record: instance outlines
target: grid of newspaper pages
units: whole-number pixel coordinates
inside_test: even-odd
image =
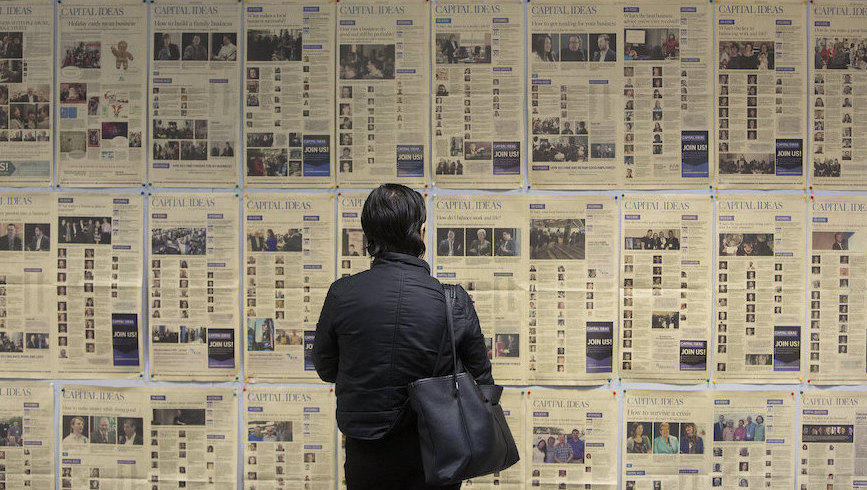
[[[867,5],[861,0],[672,0],[595,2],[584,0],[9,0],[0,2],[0,489],[345,489],[343,436],[335,423],[335,387],[319,381],[311,357],[319,314],[331,282],[372,266],[360,217],[368,192],[383,182],[403,183],[424,194],[429,209],[426,258],[436,279],[462,285],[474,301],[496,381],[506,386],[502,403],[522,459],[508,470],[464,482],[464,488],[652,490],[726,489],[867,490]]]

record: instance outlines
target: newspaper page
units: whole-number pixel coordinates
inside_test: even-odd
[[[335,3],[319,0],[293,0],[289,2],[270,0],[247,1],[245,12],[246,46],[244,92],[245,183],[251,186],[280,186],[327,187],[333,183],[332,163],[334,152],[334,110],[335,61],[334,57]]]
[[[709,449],[704,447],[709,441],[709,391],[659,391],[629,390],[625,395],[623,411],[623,441],[621,445],[623,488],[633,490],[688,489],[708,487]]]
[[[861,213],[867,213],[867,200],[863,197],[831,196],[816,196],[810,200],[810,236],[809,240],[810,272],[808,277],[810,316],[809,368],[804,375],[813,383],[863,384],[867,375],[867,362],[864,355],[867,350],[864,333],[867,329],[865,318],[865,298],[863,292],[867,287],[867,226]]]
[[[66,385],[61,388],[60,419],[61,488],[164,488],[203,487],[223,489],[235,489],[237,482],[237,398],[233,388],[166,388],[162,387],[130,388],[77,385]]]
[[[436,278],[443,282],[461,284],[474,302],[493,368],[494,379],[501,384],[523,384],[526,379],[525,363],[529,359],[527,329],[525,318],[533,319],[538,312],[527,308],[528,289],[527,234],[527,199],[522,196],[476,195],[443,195],[434,197],[434,226],[432,232],[435,245],[433,264]]]
[[[810,181],[813,187],[824,189],[851,189],[863,187],[863,182],[867,174],[863,168],[867,161],[865,142],[852,136],[865,133],[865,123],[862,116],[867,100],[855,97],[867,84],[867,38],[864,23],[867,12],[861,2],[838,0],[820,0],[810,4],[811,25],[809,46],[812,50],[812,80],[810,104],[812,120],[811,133],[812,172]]]
[[[346,187],[367,187],[386,182],[396,182],[414,187],[427,185],[426,169],[430,151],[427,145],[429,130],[430,11],[428,3],[408,0],[344,0],[337,5],[338,15],[337,39],[338,53],[336,104],[339,139],[339,185]]]
[[[535,384],[578,384],[602,383],[612,378],[615,371],[614,360],[615,323],[617,316],[617,201],[611,196],[592,196],[588,195],[564,197],[550,196],[532,196],[529,202],[529,294],[527,298],[529,310],[527,344],[528,348],[527,365],[528,382]]]
[[[525,483],[526,469],[525,471],[527,445],[524,440],[526,415],[525,404],[525,397],[522,391],[515,389],[503,389],[500,404],[503,409],[507,423],[514,439],[521,459],[513,466],[501,472],[497,472],[480,477],[466,480],[461,488],[486,489],[493,490],[502,489],[517,490],[525,488]]]
[[[867,429],[867,413],[864,408],[867,402],[864,391],[825,391],[809,390],[803,392],[801,396],[799,467],[796,488],[811,490],[815,489],[830,490],[844,488],[861,489],[867,481],[864,440],[864,434]]]
[[[156,484],[159,489],[192,488],[208,488],[230,490],[237,488],[238,432],[238,406],[237,391],[233,388],[216,387],[200,388],[165,388],[161,387],[148,387],[147,394],[150,403],[142,399],[149,411],[146,416],[151,416],[148,448],[150,460],[148,481],[153,489]],[[129,428],[121,423],[119,418],[117,444],[135,444],[136,437],[129,435]],[[90,444],[96,444],[98,440],[91,436]]]
[[[434,112],[431,125],[434,129],[433,150],[433,179],[439,187],[486,188],[517,188],[523,184],[523,110],[524,80],[522,42],[524,23],[523,2],[515,0],[453,1],[434,1],[434,40],[431,44],[432,57],[435,62]]]
[[[624,8],[623,54],[624,58],[623,172],[620,177],[627,187],[706,187],[711,181],[710,149],[713,119],[712,91],[713,55],[711,22],[713,13],[711,2],[667,0],[649,5],[640,1]],[[625,107],[632,101],[633,109]]]
[[[152,149],[149,179],[154,186],[197,187],[230,187],[238,183],[238,160],[235,155],[238,147],[239,82],[241,78],[238,46],[241,29],[241,4],[233,0],[204,1],[156,0],[151,10],[152,54],[149,81]]]
[[[57,227],[51,237],[57,262],[57,345],[54,355],[56,376],[68,378],[93,378],[98,371],[100,378],[116,377],[137,378],[143,372],[142,343],[140,332],[142,321],[143,198],[138,194],[90,194],[77,193],[56,196],[56,213],[52,216]],[[39,335],[28,335],[27,346],[41,346],[43,342]],[[44,342],[50,345],[50,337]]]
[[[133,0],[118,1],[110,4],[88,0],[65,1],[59,8],[57,58],[56,62],[58,83],[59,107],[58,131],[61,143],[57,150],[58,184],[62,186],[136,186],[146,182],[146,149],[141,141],[146,134],[147,24],[147,4]]]
[[[338,206],[338,222],[337,222],[339,237],[337,260],[338,261],[336,274],[338,278],[346,277],[370,268],[372,258],[368,255],[367,242],[361,224],[361,213],[368,194],[362,193],[339,193],[337,198]]]
[[[238,330],[239,322],[238,299],[238,198],[229,193],[189,194],[175,194],[163,193],[150,195],[149,216],[150,238],[149,303],[150,333],[149,364],[152,378],[167,380],[236,380],[240,364]]]
[[[624,109],[629,109],[630,122],[634,119],[633,102],[626,106],[620,94],[623,77],[623,55],[617,52],[623,27],[621,4],[600,2],[540,0],[529,3],[526,48],[529,76],[527,106],[532,151],[529,164],[528,179],[530,185],[543,188],[616,188],[622,185],[620,166],[623,156],[619,142],[623,140],[622,125],[618,122]]]
[[[326,490],[335,488],[336,481],[335,466],[336,448],[335,397],[330,388],[293,386],[285,387],[266,387],[249,385],[244,391],[244,445],[244,490],[262,488],[291,488],[315,490]]]
[[[796,446],[795,434],[796,406],[795,392],[755,391],[712,391],[713,403],[713,444],[711,460],[711,487],[723,490],[733,490],[745,488],[793,488],[795,476],[794,462]],[[710,441],[710,430],[706,440]]]
[[[709,379],[709,352],[711,331],[713,255],[713,201],[704,195],[683,196],[658,194],[632,194],[624,196],[621,228],[623,237],[621,281],[621,377],[632,381],[701,382]]]
[[[719,196],[717,207],[717,281],[715,375],[717,379],[732,382],[794,383],[798,381],[802,370],[801,351],[804,318],[806,209],[804,196],[793,194],[730,194]]]
[[[619,411],[619,399],[617,393],[607,390],[556,390],[538,389],[528,393],[526,432],[525,447],[532,453],[532,457],[526,457],[527,479],[531,487],[556,488],[579,488],[583,483],[583,488],[615,490],[618,486],[617,469],[617,418]]]
[[[65,259],[56,259],[50,249],[49,239],[52,235],[53,207],[54,195],[46,193],[22,193],[0,193],[0,229],[4,235],[0,239],[0,371],[5,378],[47,378],[54,374],[51,352],[62,347],[59,338],[55,333],[55,317],[58,323],[67,319],[67,311],[60,311],[57,299],[55,276],[57,267],[65,265]]]
[[[3,482],[6,488],[31,488],[35,490],[47,490],[55,488],[54,461],[54,430],[55,426],[54,411],[54,389],[49,383],[26,382],[5,382],[0,385],[0,392],[3,402],[0,406],[0,426],[0,439],[3,443],[0,452],[0,463],[3,467]]]
[[[5,1],[0,8],[0,27],[3,33],[0,41],[0,120],[0,183],[7,186],[51,186],[53,177],[52,170],[52,106],[54,54],[53,37],[45,35],[54,29],[54,2],[46,0],[33,1]]]
[[[715,26],[717,74],[716,86],[718,146],[717,181],[720,188],[803,188],[806,183],[803,152],[806,132],[804,117],[806,109],[806,9],[802,1],[744,0],[722,0],[714,4],[717,9]]]
[[[317,322],[327,292],[334,277],[334,196],[329,194],[295,194],[258,193],[247,195],[244,200],[245,268],[244,289],[246,337],[245,360],[245,376],[250,382],[296,379],[311,381],[318,379],[311,357]]]

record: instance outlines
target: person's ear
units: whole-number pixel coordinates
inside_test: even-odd
[[[420,233],[422,240],[425,240],[426,238],[426,221],[424,224],[423,222],[420,228]]]

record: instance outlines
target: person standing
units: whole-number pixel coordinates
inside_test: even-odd
[[[458,489],[461,483],[434,488],[425,483],[417,424],[408,399],[408,384],[419,379],[452,373],[451,345],[443,340],[447,323],[444,291],[439,281],[430,275],[430,266],[421,258],[425,253],[426,210],[424,197],[410,188],[396,184],[384,184],[370,193],[363,207],[361,221],[369,253],[374,259],[369,270],[339,279],[331,285],[325,299],[317,326],[312,358],[319,377],[324,381],[337,384],[337,425],[346,437],[345,475],[348,490],[407,490],[437,488]],[[476,312],[467,292],[457,285],[453,312],[456,353],[466,370],[481,384],[492,384],[491,366]]]

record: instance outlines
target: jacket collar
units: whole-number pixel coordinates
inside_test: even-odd
[[[423,259],[406,254],[391,252],[387,252],[374,259],[372,266],[373,267],[380,265],[391,263],[400,263],[414,266],[424,268],[428,275],[430,272],[430,265]]]

